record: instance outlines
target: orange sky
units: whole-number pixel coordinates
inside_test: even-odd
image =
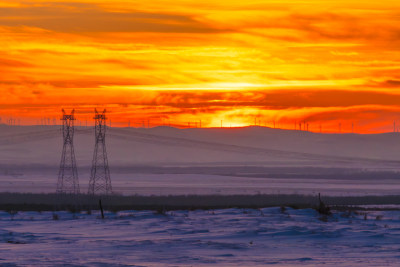
[[[312,131],[337,131],[350,132],[352,122],[357,133],[393,131],[393,120],[400,126],[400,4],[399,0],[365,1],[340,0],[316,1],[208,0],[204,1],[184,0],[122,1],[88,0],[67,1],[0,1],[0,115],[4,123],[12,117],[21,124],[42,123],[44,117],[59,120],[61,108],[77,110],[77,117],[82,121],[91,120],[94,107],[107,107],[113,126],[120,126],[140,126],[149,120],[151,126],[169,123],[179,125],[193,124],[201,120],[204,127],[219,127],[222,119],[224,126],[243,126],[258,123],[265,125],[293,129],[295,124],[306,121]]]

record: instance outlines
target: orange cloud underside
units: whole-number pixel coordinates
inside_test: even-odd
[[[242,126],[256,124],[294,129],[309,124],[309,130],[338,131],[340,123],[342,132],[351,131],[352,123],[357,132],[385,132],[393,129],[393,122],[400,119],[400,15],[400,2],[388,0],[369,3],[362,1],[258,1],[195,1],[191,0],[117,1],[86,0],[74,1],[0,1],[0,114],[3,123],[12,118],[24,124],[43,122],[43,118],[58,118],[61,108],[76,108],[81,121],[90,120],[93,107],[106,107],[110,112],[109,117],[116,126],[127,126],[130,120],[131,126],[168,124],[186,126],[202,122],[202,126],[217,127],[223,122],[223,126]]]

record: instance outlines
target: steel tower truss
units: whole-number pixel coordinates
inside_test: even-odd
[[[78,176],[73,142],[74,132],[74,122],[75,118],[74,114],[74,110],[72,110],[71,114],[67,115],[63,109],[62,111],[63,115],[61,119],[63,121],[63,125],[62,129],[63,133],[63,147],[61,159],[56,192],[60,193],[79,194],[80,191],[79,186]]]
[[[93,195],[96,194],[112,194],[112,189],[109,168],[105,142],[106,124],[106,112],[105,108],[101,114],[95,108],[95,147],[92,164],[91,173],[89,184],[89,188],[88,193]]]

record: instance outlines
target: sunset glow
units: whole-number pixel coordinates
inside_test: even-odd
[[[400,127],[400,2],[393,0],[367,2],[355,0],[265,1],[256,0],[242,1],[210,1],[177,0],[131,1],[127,0],[107,1],[102,0],[50,1],[0,1],[0,116],[3,123],[8,123],[11,118],[21,124],[51,123],[56,119],[58,124],[61,108],[75,109],[81,123],[91,122],[94,107],[107,108],[113,126],[134,127],[165,125],[190,127],[215,127],[231,127],[254,125],[292,129],[309,124],[309,130],[317,132],[352,132],[367,133],[393,131],[393,121]]]

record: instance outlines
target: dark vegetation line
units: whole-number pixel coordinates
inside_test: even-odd
[[[103,208],[109,211],[134,210],[184,210],[207,209],[246,208],[284,207],[285,206],[295,208],[318,208],[320,204],[318,196],[310,195],[212,195],[208,195],[204,196],[198,195],[165,196],[131,196],[111,195],[107,196],[75,195],[43,194],[23,193],[0,193],[0,210],[11,211],[45,211],[68,210],[72,211],[91,210],[99,210],[99,199],[101,199]],[[381,205],[400,204],[400,195],[393,195],[389,196],[344,196],[336,197],[322,196],[324,204],[328,205],[333,209],[340,209],[345,206],[348,207],[360,205]]]

